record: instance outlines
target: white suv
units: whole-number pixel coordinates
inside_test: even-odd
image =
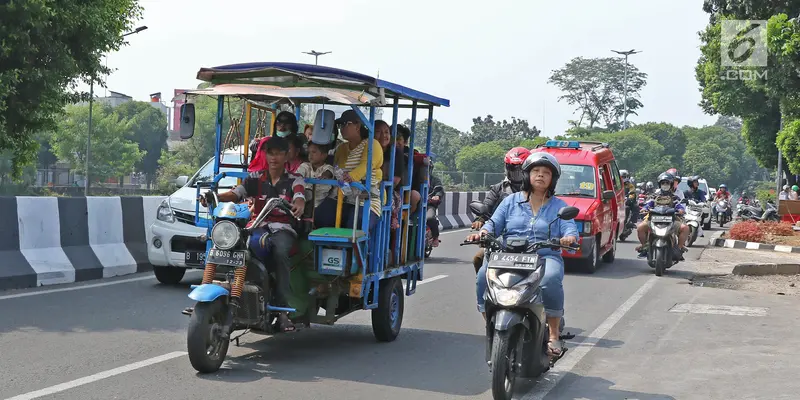
[[[156,278],[162,283],[173,284],[180,282],[188,268],[203,268],[206,251],[206,242],[198,238],[207,233],[206,229],[195,226],[195,211],[198,182],[205,182],[213,179],[213,157],[190,178],[185,176],[179,177],[176,181],[182,187],[164,200],[158,208],[156,219],[150,227],[151,240],[148,244],[148,258],[153,267]],[[222,164],[242,164],[241,148],[226,150],[223,156]],[[237,178],[227,177],[219,181],[219,188],[223,190],[233,188],[237,183]],[[231,171],[241,171],[240,169],[220,168],[220,172]],[[201,204],[199,213],[202,217],[207,211]],[[208,189],[200,189],[203,194]]]

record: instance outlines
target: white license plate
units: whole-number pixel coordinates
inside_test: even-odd
[[[665,223],[672,222],[673,218],[670,216],[651,216],[651,221],[654,222]]]
[[[221,250],[212,248],[208,253],[207,262],[213,264],[241,267],[245,265],[245,258],[246,252],[244,251]]]
[[[493,253],[490,261],[498,261],[511,263],[518,264],[532,264],[532,267],[535,266],[538,259],[538,256],[534,254],[528,254],[506,253]]]

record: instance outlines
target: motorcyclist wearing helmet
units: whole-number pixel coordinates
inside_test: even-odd
[[[524,174],[522,170],[522,164],[530,154],[529,149],[522,147],[514,147],[505,156],[505,178],[500,182],[490,187],[486,194],[485,198],[482,202],[489,211],[489,215],[484,216],[476,215],[475,219],[471,225],[472,229],[477,230],[481,228],[497,207],[508,195],[515,193],[521,190]],[[477,273],[483,263],[485,249],[480,248],[478,252],[473,259],[474,268]]]
[[[626,225],[634,224],[635,225],[639,218],[639,209],[635,184],[633,179],[627,170],[620,170],[620,175],[623,179],[625,196],[625,203],[626,207],[625,212],[625,219]]]
[[[750,199],[746,191],[743,191],[738,201],[738,203],[741,203],[745,205],[749,205],[750,203]]]
[[[797,185],[793,185],[791,189],[792,191],[792,193],[790,195],[790,200],[796,200],[800,199],[800,187]]]
[[[651,199],[645,203],[644,211],[647,212],[657,204],[672,204],[678,214],[682,216],[685,212],[685,208],[674,191],[674,176],[665,172],[658,176],[659,188],[655,195],[655,198]],[[646,248],[648,236],[650,232],[650,227],[648,221],[649,215],[646,215],[643,222],[637,227],[638,236],[641,245],[636,248],[640,257],[646,256],[647,252]],[[676,221],[676,224],[680,224],[678,239],[678,246],[682,251],[686,251],[685,243],[689,233],[689,229],[687,225]]]
[[[672,191],[675,196],[677,196],[680,200],[684,200],[686,198],[683,192],[684,191],[679,190],[679,185],[681,182],[681,177],[677,175],[675,175],[674,174]],[[669,171],[665,173],[669,174]]]
[[[649,195],[650,194],[654,193],[655,189],[655,186],[653,182],[652,181],[648,181],[645,185],[645,193]]]
[[[705,191],[699,189],[699,176],[691,176],[688,180],[689,189],[684,192],[684,197],[687,199],[693,200],[696,202],[707,202],[707,195]]]
[[[727,190],[727,184],[720,184],[716,193],[713,200],[715,203],[721,200],[726,200],[730,202],[731,198],[731,194]],[[717,217],[717,212],[716,207],[712,207],[712,215],[715,220]],[[728,211],[729,217],[733,213],[729,207]]]
[[[466,240],[475,241],[489,233],[499,237],[502,231],[507,236],[526,236],[531,243],[555,238],[560,240],[561,245],[567,246],[578,242],[578,233],[576,223],[571,220],[557,220],[558,211],[568,204],[554,195],[557,182],[561,174],[561,167],[557,160],[549,153],[538,151],[530,154],[522,165],[522,169],[525,173],[521,191],[508,196],[503,200],[479,233],[469,235]],[[563,346],[559,339],[559,327],[564,311],[564,294],[563,287],[564,265],[560,250],[545,249],[538,250],[538,255],[545,259],[545,270],[541,286],[549,330],[548,355],[559,356]],[[485,303],[484,296],[487,286],[486,274],[487,263],[480,268],[477,279],[477,298],[479,311],[485,315]],[[555,220],[556,221],[550,229],[550,223]]]
[[[440,243],[439,240],[439,222],[437,216],[437,210],[440,203],[439,201],[444,198],[445,194],[441,180],[433,174],[433,157],[430,161],[429,169],[430,189],[429,199],[432,200],[428,205],[426,212],[426,225],[430,228],[432,237],[432,247],[438,247]]]

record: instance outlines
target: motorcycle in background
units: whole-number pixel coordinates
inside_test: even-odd
[[[424,255],[426,259],[430,257],[433,249],[433,240],[432,233],[429,227],[426,226],[425,249]],[[441,197],[437,200],[432,200],[433,195],[429,195],[428,204],[428,209],[434,208],[436,215],[436,223],[438,223],[438,207],[441,202]],[[442,186],[435,186],[431,192],[434,193],[443,189]]]
[[[530,243],[526,237],[507,237],[504,241],[487,234],[476,242],[465,242],[461,245],[477,244],[486,249],[487,264],[486,319],[486,360],[492,376],[492,393],[494,399],[511,400],[517,377],[536,378],[549,370],[566,352],[567,348],[563,347],[560,356],[549,359],[548,354],[549,328],[547,323],[540,285],[545,273],[545,259],[538,256],[537,251],[546,248],[574,250],[578,246],[562,246],[557,239]],[[557,218],[550,222],[550,226],[560,220],[572,220],[580,213],[576,207],[564,207],[559,210]]]
[[[723,198],[716,202],[714,206],[715,207],[716,217],[720,227],[723,227],[726,223],[730,221],[731,215],[730,205],[729,201]]]
[[[691,247],[698,237],[699,236],[700,226],[705,224],[703,220],[705,203],[698,203],[693,200],[689,200],[686,209],[685,223],[688,225],[690,232],[688,239],[687,246]]]

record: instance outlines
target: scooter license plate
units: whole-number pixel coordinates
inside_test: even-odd
[[[490,261],[494,261],[515,266],[515,267],[530,268],[535,268],[538,259],[538,255],[533,254],[505,253],[494,253],[491,257]]]
[[[652,222],[663,223],[667,223],[672,222],[673,218],[672,216],[651,216],[651,218]]]
[[[238,267],[242,267],[245,265],[246,251],[240,251],[222,250],[213,248],[209,250],[206,262],[208,263]]]

